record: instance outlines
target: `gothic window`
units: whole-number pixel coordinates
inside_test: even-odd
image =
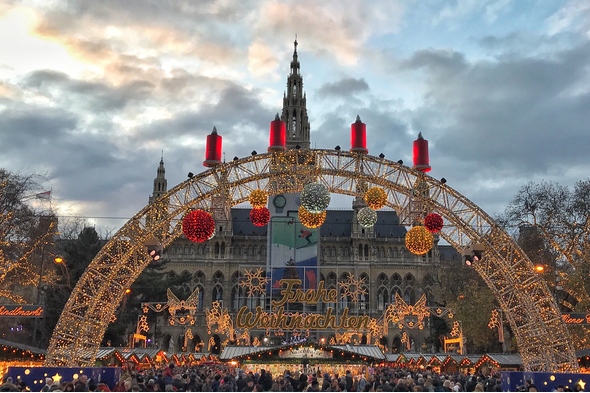
[[[336,304],[332,302],[325,302],[324,305],[326,310],[329,308],[335,308]],[[337,290],[335,285],[329,285],[331,286],[327,286],[327,290],[329,291],[333,290]]]
[[[424,276],[422,287],[423,287],[424,293],[426,293],[427,298],[430,299],[432,295],[432,290],[435,284],[435,281],[433,277],[430,273],[429,273]]]
[[[358,246],[359,250],[358,252],[359,258],[361,261],[363,257],[363,249],[362,245],[360,245]]]
[[[232,289],[232,309],[236,311],[244,305],[244,292],[242,287],[238,285],[234,285]]]
[[[416,296],[415,291],[413,288],[409,287],[404,290],[404,297],[403,295],[404,301],[408,304],[414,304],[416,301]]]
[[[388,298],[388,292],[386,288],[382,286],[378,288],[377,297],[377,310],[380,311],[384,311],[385,309],[385,305],[386,301]]]
[[[204,308],[204,286],[199,284],[195,287],[199,289],[198,296],[198,302],[197,309],[198,311],[202,311]]]
[[[370,295],[369,288],[369,276],[365,273],[364,273],[360,275],[360,277],[364,283],[362,287],[367,294],[362,294],[360,297],[359,302],[359,306],[360,310],[365,310],[369,309],[369,293]]]
[[[219,258],[220,252],[220,246],[219,242],[216,242],[215,245],[215,258]]]
[[[327,282],[325,282],[329,285],[336,285],[337,279],[336,275],[334,272],[330,272],[328,275]]]
[[[392,275],[391,280],[391,285],[401,287],[402,285],[402,280],[401,276],[397,273],[396,273]]]
[[[225,253],[226,247],[225,242],[222,242],[221,245],[221,258],[224,258],[225,257]]]
[[[387,287],[388,285],[388,280],[389,282],[387,275],[383,273],[380,273],[377,279],[377,283],[378,285]]]
[[[213,287],[212,294],[212,301],[216,301],[220,302],[221,306],[223,303],[223,289],[221,285],[216,285]]]
[[[333,257],[337,257],[338,256],[336,247],[332,247],[332,255]]]
[[[366,244],[365,243],[364,250],[364,259],[367,260],[368,260],[369,254],[369,246]]]

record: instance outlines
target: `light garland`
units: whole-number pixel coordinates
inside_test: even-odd
[[[369,207],[365,207],[361,209],[360,209],[357,215],[357,218],[359,223],[362,227],[369,228],[373,226],[377,223],[377,214],[374,210]]]
[[[270,212],[268,208],[264,207],[260,208],[255,208],[251,209],[249,216],[252,223],[256,226],[261,227],[267,225],[270,220]]]
[[[429,231],[433,233],[437,233],[441,231],[443,227],[444,224],[443,219],[439,214],[434,213],[430,213],[425,217],[424,221],[424,225]]]
[[[431,233],[423,226],[415,226],[410,229],[406,234],[405,239],[405,244],[407,249],[414,254],[418,255],[422,255],[428,252],[432,248],[433,244],[433,237]]]
[[[256,209],[263,208],[261,207],[266,207],[268,199],[268,193],[265,191],[258,189],[253,191],[252,191],[249,197],[249,201],[252,207]]]
[[[306,210],[303,205],[298,208],[298,219],[305,227],[310,228],[317,228],[321,226],[324,222],[326,217],[326,212],[325,210],[321,212],[317,213],[313,213]]]
[[[301,201],[301,205],[304,206],[307,211],[311,213],[319,213],[325,210],[328,206],[330,202],[331,197],[329,191],[323,184],[319,183],[311,183],[306,185],[300,195]]]
[[[378,187],[372,187],[365,193],[364,198],[365,203],[372,209],[377,210],[381,208],[386,205],[387,199],[387,194],[382,188]]]
[[[215,222],[211,214],[203,210],[198,209],[189,212],[184,217],[182,221],[182,228],[183,232],[187,238],[192,241],[198,243],[204,242],[212,238],[215,232]]]

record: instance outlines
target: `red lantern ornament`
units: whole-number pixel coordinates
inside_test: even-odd
[[[191,211],[184,216],[182,223],[182,229],[185,236],[191,241],[198,243],[204,242],[210,239],[215,234],[215,222],[211,214],[203,210],[198,209]]]
[[[251,209],[250,214],[250,219],[252,223],[256,226],[261,227],[267,225],[270,220],[270,212],[268,208],[264,207],[260,208],[255,208]]]
[[[426,216],[424,220],[424,226],[432,233],[436,233],[440,232],[443,227],[444,224],[443,219],[440,215],[435,213],[431,213]]]

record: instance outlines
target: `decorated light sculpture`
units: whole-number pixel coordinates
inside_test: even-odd
[[[213,167],[217,165],[221,164],[222,150],[222,138],[217,132],[216,128],[214,127],[211,134],[207,136],[206,143],[206,151],[205,160],[203,163],[204,166],[209,167]]]
[[[382,188],[378,187],[373,187],[366,191],[364,196],[364,200],[367,205],[373,210],[377,210],[381,208],[386,204],[387,200],[387,194]]]
[[[265,191],[258,189],[253,191],[252,191],[249,197],[249,201],[253,208],[258,209],[264,207],[266,207],[268,198],[268,193]]]
[[[185,215],[182,221],[182,229],[185,236],[191,241],[198,243],[204,242],[210,239],[215,234],[215,222],[211,214],[203,210],[197,209],[189,212]]]
[[[432,248],[433,244],[433,236],[430,231],[423,226],[415,226],[410,229],[406,234],[405,239],[405,244],[407,249],[414,254],[418,255],[422,255],[428,252]]]
[[[432,233],[437,233],[441,231],[443,227],[444,224],[443,219],[439,214],[434,213],[430,213],[425,217],[424,221],[424,225],[428,231],[429,230]]]
[[[301,204],[308,212],[313,213],[319,213],[327,209],[331,199],[330,194],[328,190],[323,184],[319,183],[311,183],[306,185],[300,195]]]
[[[366,146],[366,124],[362,122],[358,114],[355,123],[351,123],[351,147],[350,151],[360,153],[367,154],[368,150]]]
[[[300,206],[298,210],[298,219],[305,227],[310,228],[317,228],[321,226],[324,222],[326,217],[326,212],[325,210],[318,213],[313,213],[308,211],[304,206]]]
[[[260,207],[262,208],[255,208],[251,209],[250,214],[250,219],[253,224],[260,227],[267,225],[270,220],[270,213],[269,209],[265,207]]]
[[[417,139],[413,143],[413,168],[419,170],[423,172],[427,172],[431,170],[429,162],[428,140],[424,139],[420,131]]]
[[[365,207],[361,209],[360,209],[358,213],[357,214],[357,219],[359,223],[362,227],[368,228],[374,226],[377,222],[377,214],[374,210],[369,207]]]
[[[270,124],[270,131],[269,144],[268,151],[284,151],[286,147],[286,126],[285,122],[281,121],[277,112],[274,120]]]

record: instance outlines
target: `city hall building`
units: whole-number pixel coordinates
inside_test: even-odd
[[[236,344],[246,330],[248,345],[278,345],[297,342],[312,342],[336,345],[349,344],[376,344],[386,353],[430,349],[425,342],[430,335],[428,317],[421,329],[401,327],[391,324],[379,339],[359,333],[354,335],[354,329],[370,319],[383,323],[383,315],[389,305],[402,298],[406,305],[413,305],[426,295],[426,306],[430,306],[442,256],[457,258],[452,247],[437,245],[437,236],[432,250],[421,256],[410,253],[405,246],[406,227],[401,225],[395,211],[383,209],[377,211],[377,223],[368,229],[359,224],[356,213],[366,205],[361,197],[354,198],[350,209],[328,209],[324,224],[316,229],[305,228],[297,219],[299,194],[281,194],[268,197],[271,219],[267,226],[255,226],[250,219],[250,208],[232,206],[222,197],[215,197],[210,207],[216,224],[215,236],[205,243],[194,243],[182,236],[163,251],[168,270],[192,277],[185,283],[188,294],[199,289],[194,324],[177,324],[170,326],[162,314],[157,325],[161,334],[156,337],[159,347],[178,352],[219,352],[223,346]],[[280,118],[286,125],[286,149],[310,149],[310,127],[296,41]],[[215,304],[230,314],[235,332],[234,338],[216,331],[207,325],[207,311]],[[150,203],[166,193],[167,187],[163,158],[157,170]],[[282,317],[297,314],[307,319],[299,324],[291,323]],[[256,310],[273,314],[275,319],[264,324]],[[285,291],[290,282],[293,299],[281,301],[281,291]],[[261,282],[267,286],[263,289],[256,286]],[[304,292],[310,288],[316,292]]]

